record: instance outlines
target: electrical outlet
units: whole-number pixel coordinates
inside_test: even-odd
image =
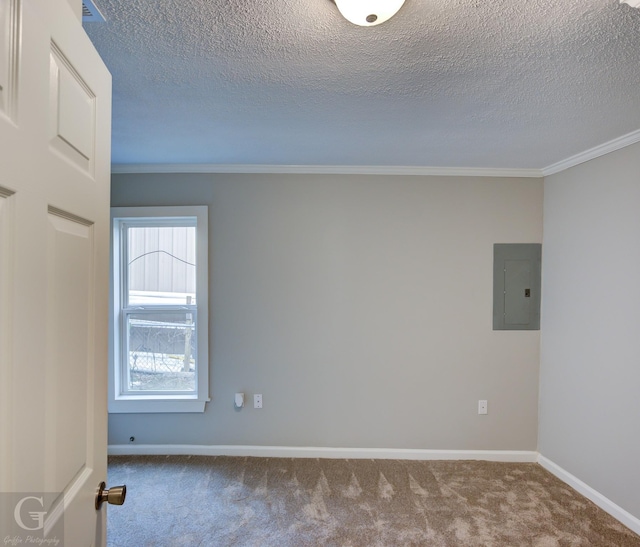
[[[484,415],[488,414],[488,401],[486,400],[479,400],[478,403],[478,414],[480,415]]]
[[[262,408],[262,394],[254,394],[254,408],[258,409]]]

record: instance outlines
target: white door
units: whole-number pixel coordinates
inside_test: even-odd
[[[0,505],[0,528],[10,526],[14,536],[38,538],[44,534],[60,541],[41,544],[77,546],[105,545],[106,508],[96,511],[94,504],[97,485],[106,478],[106,439],[107,329],[111,84],[110,75],[83,31],[79,17],[65,0],[0,0]]]

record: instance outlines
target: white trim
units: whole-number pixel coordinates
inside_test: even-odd
[[[315,447],[261,446],[242,445],[108,445],[108,455],[181,455],[214,456],[253,456],[258,457],[362,459],[442,460],[477,460],[503,462],[535,463],[539,454],[534,451],[480,450],[445,450],[411,449],[349,448]]]
[[[562,171],[593,159],[631,145],[640,142],[640,129],[632,132],[565,159],[546,167],[541,170],[542,175],[545,177]]]
[[[451,176],[464,177],[468,176],[485,177],[541,178],[543,174],[540,169],[479,168],[411,166],[399,166],[301,165],[280,165],[254,164],[250,165],[236,164],[112,164],[112,174],[174,173],[221,173],[260,174],[323,174],[386,175]]]
[[[202,413],[205,409],[205,403],[210,400],[209,394],[208,315],[208,206],[160,206],[156,207],[111,207],[111,258],[109,356],[108,407],[109,413]],[[168,220],[168,225],[181,221],[196,227],[196,255],[197,359],[196,389],[194,393],[183,394],[178,392],[166,395],[151,392],[145,393],[123,393],[120,380],[123,373],[119,364],[123,360],[121,355],[124,351],[122,343],[122,318],[127,311],[122,302],[121,293],[126,291],[122,286],[123,275],[121,265],[124,256],[120,247],[122,239],[121,228],[126,224],[147,225],[158,218]],[[162,309],[175,309],[174,305]]]
[[[585,483],[547,458],[540,454],[538,458],[538,463],[548,471],[589,499],[599,507],[636,533],[640,535],[640,519],[631,514]]]
[[[634,8],[640,8],[640,0],[620,0],[620,4],[625,3]]]
[[[177,397],[151,398],[152,396],[142,397],[125,397],[109,398],[108,413],[115,414],[123,413],[127,414],[136,413],[204,413],[206,403],[210,401],[210,398],[190,399]]]

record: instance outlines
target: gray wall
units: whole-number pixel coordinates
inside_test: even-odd
[[[542,241],[542,179],[288,175],[113,175],[112,205],[208,205],[210,222],[210,346],[212,399],[204,414],[110,415],[109,443],[124,445],[133,434],[137,443],[174,443],[383,448],[536,450],[537,442],[539,331],[492,331],[492,244]],[[233,411],[234,392],[263,393],[264,409]],[[489,415],[477,416],[477,399],[489,399]]]
[[[545,182],[543,266],[543,313],[542,320],[539,449],[541,453],[640,519],[640,181],[640,145],[636,144],[547,178]]]

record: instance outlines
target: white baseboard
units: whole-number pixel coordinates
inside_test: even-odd
[[[108,449],[109,455],[195,455],[218,456],[252,456],[261,457],[363,459],[396,459],[419,460],[477,460],[507,462],[536,463],[539,454],[534,451],[479,450],[448,450],[402,449],[351,448],[264,446],[228,445],[157,445],[110,445]]]
[[[540,454],[538,458],[538,463],[547,470],[580,493],[616,519],[636,533],[640,535],[640,519],[634,516],[588,485],[544,456]]]

